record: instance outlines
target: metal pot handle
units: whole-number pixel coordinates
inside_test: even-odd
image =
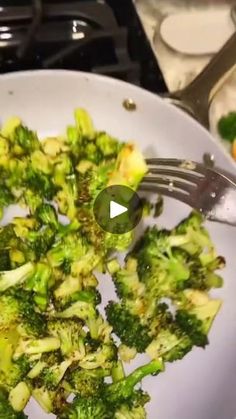
[[[208,112],[210,103],[214,94],[219,88],[228,76],[234,69],[236,66],[236,31],[232,36],[217,54],[213,58],[203,70],[187,87],[182,90],[169,95],[169,97],[175,103],[179,102],[180,106],[189,112],[203,125],[207,128],[209,128],[209,117]]]

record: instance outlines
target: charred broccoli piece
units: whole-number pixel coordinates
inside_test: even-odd
[[[135,347],[138,352],[144,352],[147,347],[150,343],[152,339],[150,335],[148,326],[142,324],[140,320],[139,316],[131,314],[129,310],[123,305],[119,303],[110,302],[106,308],[106,313],[108,321],[112,326],[114,332],[121,340],[125,344],[130,347]]]
[[[221,300],[212,300],[204,293],[196,291],[187,291],[187,298],[191,300],[184,307],[179,309],[176,313],[176,321],[179,326],[190,338],[193,344],[194,345],[204,347],[208,344],[208,334],[215,318],[221,306]],[[192,299],[195,302],[191,302]]]

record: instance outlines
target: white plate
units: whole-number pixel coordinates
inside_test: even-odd
[[[194,55],[213,54],[219,51],[220,49],[235,31],[235,27],[230,15],[230,10],[216,10],[210,9],[203,11],[191,11],[183,13],[178,13],[170,15],[164,19],[160,27],[160,34],[167,45],[180,53]]]
[[[19,115],[25,123],[43,135],[63,132],[67,124],[73,122],[73,109],[78,106],[83,106],[90,112],[98,129],[105,129],[122,140],[136,140],[147,156],[154,156],[187,158],[201,161],[204,152],[209,152],[215,155],[217,164],[228,170],[234,170],[234,166],[229,158],[215,142],[210,134],[189,117],[174,107],[164,102],[157,96],[122,82],[86,73],[58,71],[46,71],[11,74],[0,76],[0,115],[2,120],[12,115]],[[224,271],[225,285],[223,289],[214,293],[223,297],[224,304],[210,334],[210,344],[205,350],[195,349],[181,361],[168,365],[164,374],[144,380],[144,388],[151,394],[152,400],[148,407],[148,419],[233,419],[236,415],[236,260],[235,256],[236,228],[210,223],[209,228],[220,254],[227,256],[227,266]],[[166,199],[164,213],[158,221],[161,226],[171,227],[188,213],[189,208],[171,199]],[[102,278],[100,286],[105,302],[115,294],[109,278]],[[44,419],[48,418],[34,402],[30,402],[27,411],[30,419]],[[137,111],[128,113],[122,105],[123,99],[131,98],[137,103]],[[134,364],[130,365],[127,370],[133,369],[138,363],[138,359]]]

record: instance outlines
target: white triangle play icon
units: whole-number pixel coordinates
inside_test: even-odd
[[[129,210],[125,207],[121,205],[116,202],[112,201],[110,201],[110,219],[112,219],[128,211]]]

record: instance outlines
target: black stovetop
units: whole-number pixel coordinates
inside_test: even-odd
[[[34,0],[0,0],[0,73],[29,69],[58,68],[86,71],[108,75],[139,85],[153,92],[166,92],[166,87],[154,55],[143,29],[132,0],[108,0],[104,1],[86,0],[66,1],[56,0],[52,1]]]

